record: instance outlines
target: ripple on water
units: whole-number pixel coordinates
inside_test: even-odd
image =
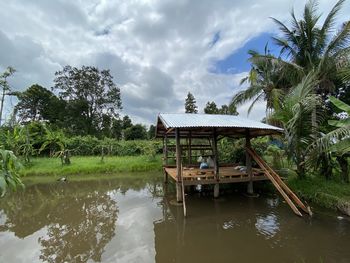
[[[274,237],[278,232],[280,229],[280,228],[277,216],[275,214],[271,213],[272,214],[264,215],[258,215],[256,221],[255,226],[258,232],[266,238],[268,239]]]

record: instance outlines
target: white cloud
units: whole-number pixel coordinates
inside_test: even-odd
[[[158,112],[174,112],[183,110],[183,101],[188,90],[194,94],[201,110],[208,100],[215,100],[218,105],[228,103],[233,94],[239,89],[238,82],[243,73],[231,75],[209,73],[213,61],[224,58],[241,47],[248,41],[263,32],[274,32],[276,28],[268,17],[273,16],[285,21],[289,20],[289,12],[293,5],[298,14],[305,2],[293,0],[240,1],[220,0],[189,1],[141,0],[124,1],[108,0],[89,0],[71,1],[67,0],[49,1],[44,0],[36,1],[15,0],[0,2],[0,71],[10,64],[19,70],[11,83],[17,89],[22,89],[34,83],[38,83],[47,87],[51,86],[55,71],[67,64],[75,66],[88,65],[95,65],[101,68],[110,68],[115,80],[121,88],[123,101],[124,113],[131,115],[134,120],[148,123],[153,122]],[[320,10],[326,14],[335,2],[324,0],[320,2]],[[212,46],[213,37],[219,32],[221,38]],[[348,3],[343,12],[342,20],[350,10]],[[258,118],[253,113],[250,117]],[[258,112],[263,108],[260,104]]]

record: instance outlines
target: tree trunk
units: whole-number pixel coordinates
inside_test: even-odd
[[[0,127],[2,123],[2,116],[4,103],[5,93],[5,89],[3,88],[2,96],[1,99],[0,114]]]
[[[337,156],[336,158],[340,166],[341,170],[341,177],[343,182],[348,183],[349,183],[349,171],[347,158],[343,156]]]

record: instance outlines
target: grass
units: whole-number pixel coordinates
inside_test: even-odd
[[[104,158],[104,162],[101,162],[101,158],[96,156],[72,156],[70,165],[62,165],[59,158],[47,158],[45,157],[32,159],[31,163],[27,165],[21,170],[21,174],[23,177],[32,176],[57,176],[78,175],[82,175],[86,176],[99,174],[97,175],[116,173],[147,172],[145,171],[160,171],[162,167],[161,160],[158,155],[154,161],[150,161],[148,156],[125,156],[121,157],[113,156]]]
[[[343,204],[350,203],[350,185],[342,183],[335,179],[331,180],[327,180],[322,177],[310,176],[304,179],[300,179],[293,177],[288,179],[287,183],[291,188],[294,191],[301,197],[311,202],[327,208],[336,209],[339,205]]]

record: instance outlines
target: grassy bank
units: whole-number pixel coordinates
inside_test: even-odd
[[[327,208],[336,209],[340,206],[348,206],[350,203],[350,185],[341,183],[336,180],[327,180],[323,178],[319,177],[309,177],[305,179],[290,178],[287,182],[291,189],[297,193],[302,198],[311,202]]]
[[[121,157],[113,156],[104,158],[104,162],[102,162],[100,157],[73,156],[71,159],[71,165],[61,165],[60,159],[56,158],[34,158],[30,164],[23,167],[20,174],[25,177],[30,176],[56,176],[79,175],[103,174],[112,173],[117,173],[121,172],[126,173],[134,172],[157,171],[161,171],[161,160],[158,155],[154,161],[150,161],[148,156],[125,156]]]

